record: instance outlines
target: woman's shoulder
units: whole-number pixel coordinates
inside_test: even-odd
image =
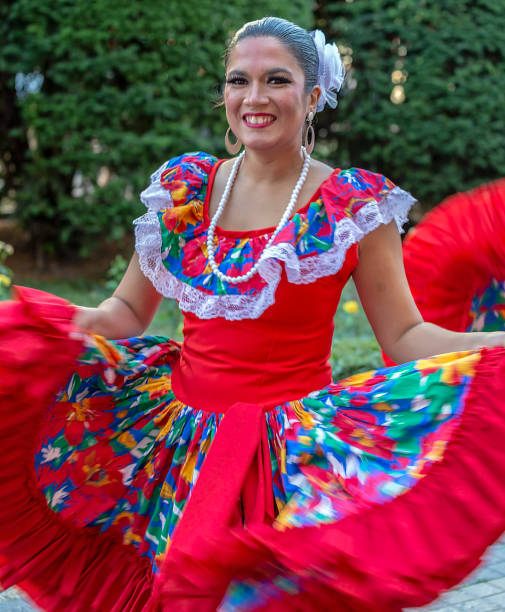
[[[140,195],[140,199],[148,209],[155,209],[168,208],[185,203],[194,198],[206,187],[210,173],[218,160],[215,156],[202,152],[192,152],[179,155],[164,162],[150,177],[150,184]]]
[[[158,181],[164,186],[169,184],[171,181],[183,178],[189,179],[192,176],[203,178],[208,176],[216,162],[218,161],[216,157],[207,153],[198,151],[194,152],[185,153],[169,159],[162,164],[151,176],[151,183]]]
[[[335,168],[321,161],[313,160],[312,164],[313,170],[313,179],[320,188],[321,192],[326,199],[340,204],[354,198],[371,198],[380,199],[396,187],[395,183],[382,174],[369,170],[361,168],[353,167],[347,169]]]
[[[367,233],[382,223],[388,223],[395,219],[400,232],[407,219],[407,213],[415,200],[410,194],[399,187],[383,174],[361,168],[354,167],[346,169],[335,168],[321,184],[320,189],[321,197],[329,217],[333,223],[345,220],[351,220],[359,229],[359,235]]]
[[[346,169],[336,168],[331,170],[327,178],[321,185],[327,193],[342,197],[355,197],[356,195],[373,196],[381,197],[396,187],[395,183],[384,175],[370,170],[354,167]]]

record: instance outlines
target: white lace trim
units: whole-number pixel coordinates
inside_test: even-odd
[[[162,187],[160,182],[160,178],[167,164],[165,162],[160,168],[151,175],[150,180],[150,185],[140,193],[140,199],[149,211],[157,212],[164,209],[173,207],[173,200],[170,191]]]
[[[237,320],[247,318],[258,318],[275,300],[275,294],[281,275],[283,261],[289,283],[299,284],[311,283],[322,277],[337,273],[342,268],[348,248],[382,224],[387,224],[394,219],[400,232],[408,218],[406,214],[416,199],[397,186],[379,202],[373,201],[363,206],[353,218],[344,218],[336,223],[333,245],[328,251],[301,259],[297,256],[294,245],[287,243],[273,244],[265,253],[265,258],[259,267],[258,272],[268,285],[255,295],[219,295],[207,294],[175,277],[163,264],[162,241],[157,212],[172,205],[169,193],[154,182],[141,195],[141,200],[150,208],[146,214],[135,220],[136,247],[142,272],[153,284],[157,291],[166,297],[176,299],[182,311],[188,311],[203,319],[222,317],[229,320]]]

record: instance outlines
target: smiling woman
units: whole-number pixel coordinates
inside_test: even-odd
[[[236,46],[227,63],[227,74],[224,95],[227,119],[231,129],[246,147],[283,150],[287,147],[293,148],[298,154],[300,146],[302,128],[305,118],[310,112],[314,114],[321,91],[319,87],[313,87],[307,97],[304,72],[286,46],[273,37],[248,37]]]
[[[75,307],[44,293],[20,288],[17,300],[0,307],[0,439],[4,442],[0,460],[0,523],[7,526],[0,539],[0,578],[5,585],[19,583],[41,608],[57,611],[182,610],[189,612],[268,610],[400,611],[403,606],[423,605],[466,575],[505,526],[505,483],[495,468],[505,462],[505,349],[480,347],[505,344],[505,333],[455,333],[423,322],[408,289],[402,264],[399,230],[414,199],[386,177],[363,169],[334,169],[313,159],[304,145],[314,114],[327,103],[333,106],[344,75],[338,52],[319,31],[311,34],[287,21],[270,17],[244,26],[233,38],[226,55],[225,109],[228,122],[243,152],[227,161],[202,152],[179,155],[162,164],[140,196],[148,211],[136,221],[136,253],[113,296],[95,308]],[[401,365],[332,382],[329,362],[334,316],[343,286],[352,274],[367,315],[383,348]],[[183,345],[160,336],[141,337],[163,297],[176,299],[184,315]]]

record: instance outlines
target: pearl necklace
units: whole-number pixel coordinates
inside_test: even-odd
[[[263,261],[266,250],[270,247],[276,237],[289,219],[294,209],[300,193],[309,171],[311,158],[302,145],[301,150],[304,157],[304,161],[300,175],[291,195],[290,199],[282,217],[256,262],[249,271],[245,274],[237,276],[229,276],[220,271],[215,261],[214,239],[216,226],[227,202],[238,172],[240,166],[246,151],[242,152],[235,162],[229,177],[222,196],[215,213],[210,222],[208,230],[206,242],[207,246],[208,260],[213,273],[223,282],[227,282],[233,284],[243,283],[251,279],[256,273],[261,262]]]

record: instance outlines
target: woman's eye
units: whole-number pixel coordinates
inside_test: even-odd
[[[287,84],[291,82],[288,78],[279,76],[274,76],[270,78],[268,82],[275,85]]]
[[[226,84],[236,86],[242,86],[247,85],[248,81],[245,77],[238,76],[234,76],[226,79]],[[268,79],[268,84],[277,85],[282,85],[287,84],[291,82],[289,78],[281,76],[270,76]]]
[[[237,77],[232,77],[226,80],[226,83],[232,85],[242,85],[246,84],[246,80],[245,78],[236,76]]]

